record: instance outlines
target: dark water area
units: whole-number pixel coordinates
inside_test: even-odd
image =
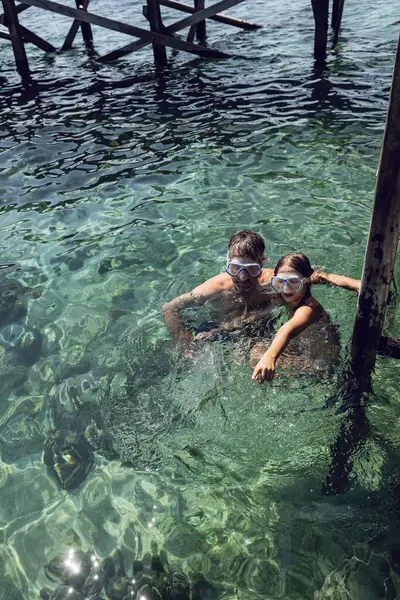
[[[350,485],[343,494],[325,495],[322,488],[332,463],[332,449],[340,431],[345,433],[349,415],[324,407],[337,388],[337,378],[280,376],[266,387],[252,383],[249,366],[238,361],[230,344],[204,344],[189,363],[179,356],[160,315],[162,304],[225,269],[226,244],[232,232],[248,227],[264,236],[272,266],[287,251],[304,251],[323,270],[360,277],[368,229],[399,26],[398,2],[347,0],[339,44],[321,71],[313,62],[313,15],[308,0],[285,5],[274,0],[253,0],[230,10],[228,14],[266,24],[260,31],[244,32],[214,23],[208,24],[208,44],[232,55],[230,59],[207,61],[169,50],[169,67],[157,73],[148,47],[107,66],[94,59],[131,40],[94,26],[94,46],[87,49],[79,36],[70,52],[51,55],[27,46],[33,81],[23,85],[14,70],[11,47],[0,39],[0,262],[17,265],[0,273],[0,600],[34,599],[46,587],[50,598],[164,598],[247,600],[256,598],[394,600],[400,588],[398,429],[400,423],[398,365],[393,359],[378,359],[373,392],[362,415],[353,415],[360,431],[358,446],[352,449]],[[343,353],[350,336],[356,304],[355,294],[339,289],[315,287],[315,294],[340,328]],[[71,21],[31,8],[20,15],[21,22],[60,48]],[[145,27],[139,2],[120,1],[117,9],[103,0],[92,0],[91,11]],[[387,321],[390,334],[400,336],[397,312]],[[166,25],[181,17],[163,8]]]

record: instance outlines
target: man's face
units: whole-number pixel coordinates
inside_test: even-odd
[[[244,268],[233,278],[234,285],[242,292],[247,292],[253,289],[258,286],[258,279],[259,275],[256,277],[251,277],[248,269]],[[248,255],[238,255],[234,253],[229,256],[229,262],[238,265],[258,265],[260,268],[260,273],[261,275],[262,264],[262,260],[256,261]]]

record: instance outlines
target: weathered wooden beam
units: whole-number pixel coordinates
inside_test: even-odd
[[[118,21],[81,10],[62,5],[51,0],[26,0],[27,4],[59,14],[80,20],[84,22],[96,25],[121,33],[142,39],[148,43],[156,42],[169,47],[210,58],[227,58],[229,55],[220,51],[191,44],[179,39],[163,34],[148,31],[141,28],[123,23]],[[228,4],[231,6],[245,0],[223,0],[220,4]],[[195,19],[195,23],[201,20],[205,17],[201,13],[197,13],[189,19]],[[202,13],[210,9],[205,9]]]
[[[187,38],[187,42],[193,42],[196,34],[197,39],[200,43],[205,44],[206,38],[206,21],[202,21],[195,25],[191,25]],[[199,11],[205,9],[205,0],[194,0],[194,12]]]
[[[100,57],[96,60],[103,62],[114,60],[144,47],[150,43],[143,40],[128,44],[118,49]],[[202,19],[202,14],[204,11],[199,12],[195,16],[193,7],[189,7],[191,10],[192,17],[183,19],[174,23],[173,25],[168,26],[165,30],[167,34],[173,34],[193,24],[193,17],[195,17],[194,24],[200,22]],[[217,58],[227,58],[229,55],[223,53]],[[244,0],[232,0],[236,3],[246,1]],[[225,4],[226,0],[217,4],[220,5]],[[160,0],[160,4],[164,4],[161,0]],[[212,5],[215,7],[218,5]],[[218,10],[222,10],[220,7]],[[204,9],[208,11],[210,9]],[[195,49],[198,46],[194,46]],[[218,52],[211,49],[214,52]]]
[[[357,378],[368,378],[373,369],[383,326],[390,283],[392,279],[395,259],[400,234],[400,38],[399,40],[394,69],[384,137],[375,189],[375,196],[362,276],[351,346],[352,369]]]
[[[316,60],[320,62],[325,60],[326,56],[326,52],[328,31],[329,5],[329,0],[311,0],[311,1],[315,24],[314,49],[314,56]]]
[[[66,51],[70,49],[75,39],[77,33],[82,22],[76,19],[75,19],[72,24],[68,32],[64,42],[61,48],[61,51]],[[82,4],[82,10],[87,10],[88,5],[90,0],[83,0]]]
[[[92,30],[90,24],[82,22],[80,24],[83,39],[87,44],[91,44],[93,41],[93,37]],[[76,2],[76,7],[85,11],[87,11],[88,6],[90,0],[75,0]]]
[[[4,14],[10,36],[17,69],[21,76],[25,77],[29,75],[29,66],[21,34],[18,20],[18,16],[15,5],[14,0],[2,0]]]
[[[164,28],[162,23],[160,7],[159,0],[147,0],[147,6],[146,17],[149,22],[151,31],[154,32],[160,33],[164,31]],[[156,43],[152,43],[155,64],[160,67],[167,66],[167,57],[166,50],[165,46]]]
[[[331,28],[334,29],[335,29],[337,21],[338,11],[340,0],[333,0],[332,8],[331,21]]]
[[[46,41],[36,34],[20,24],[19,27],[23,38],[25,42],[29,42],[35,45],[39,48],[47,52],[55,52],[56,48],[51,44]]]
[[[62,51],[66,51],[70,49],[71,48],[76,36],[80,26],[80,22],[76,19],[75,19],[72,24],[69,30],[62,46],[60,50]]]
[[[343,13],[344,3],[345,0],[337,0],[337,8],[336,19],[334,28],[334,32],[332,44],[332,47],[335,48],[337,44],[340,31]]]
[[[29,8],[30,8],[30,6],[25,4],[20,4],[15,7],[16,9],[17,14],[18,14]],[[5,17],[3,13],[1,16],[0,14],[0,24],[5,25]]]
[[[263,28],[263,25],[254,23],[248,21],[242,20],[236,18],[225,16],[220,14],[216,14],[207,18],[211,20],[240,28],[247,30],[253,30]],[[160,5],[192,14],[195,12],[195,8],[185,3],[180,2],[175,0],[160,0]]]

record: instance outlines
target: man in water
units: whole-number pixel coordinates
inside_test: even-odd
[[[281,304],[279,295],[271,293],[270,281],[274,274],[274,269],[263,268],[265,246],[263,238],[252,230],[243,230],[234,234],[229,240],[226,272],[215,276],[188,292],[163,305],[162,311],[166,325],[173,338],[181,343],[184,357],[191,357],[193,341],[203,339],[219,331],[231,331],[239,329],[268,317],[272,309]],[[182,313],[184,309],[208,304],[218,307],[221,317],[226,321],[218,321],[211,330],[193,335],[192,330],[185,324]],[[330,284],[358,292],[360,288],[360,281],[344,276],[315,271],[311,278],[311,284]]]

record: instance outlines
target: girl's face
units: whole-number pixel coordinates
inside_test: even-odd
[[[307,282],[302,274],[294,269],[285,268],[277,273],[277,274],[282,282],[286,277],[288,281],[283,283],[280,293],[285,303],[291,305],[297,305],[303,298],[307,292],[308,289]],[[301,289],[297,292],[295,291],[296,285],[290,285],[290,279],[295,277],[299,279],[294,281],[297,285],[299,280],[302,281]]]

